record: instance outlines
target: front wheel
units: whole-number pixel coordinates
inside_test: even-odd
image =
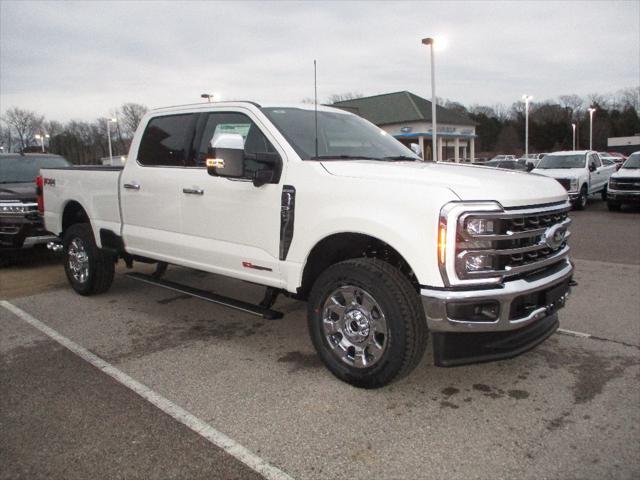
[[[587,204],[588,197],[588,193],[586,185],[585,185],[581,188],[579,196],[575,203],[575,208],[578,210],[583,210],[586,208]]]
[[[100,249],[96,243],[90,225],[85,223],[71,225],[65,233],[63,241],[65,256],[65,272],[69,282],[74,290],[81,295],[89,295],[102,293],[108,290],[113,282],[115,266],[114,257]]]
[[[343,261],[330,267],[322,273],[313,286],[308,303],[308,320],[311,339],[324,364],[338,378],[359,388],[378,388],[406,375],[418,364],[424,353],[427,340],[426,320],[419,296],[409,281],[399,270],[381,260],[361,258]]]

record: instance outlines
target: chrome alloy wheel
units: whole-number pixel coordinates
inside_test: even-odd
[[[80,283],[84,283],[87,281],[89,274],[89,258],[83,241],[77,237],[70,242],[68,249],[68,262],[69,268],[74,279]]]
[[[384,313],[374,298],[361,288],[353,286],[343,286],[332,292],[327,298],[323,306],[322,318],[323,330],[326,339],[334,354],[347,365],[358,368],[368,368],[377,363],[382,357],[387,347],[389,334]]]

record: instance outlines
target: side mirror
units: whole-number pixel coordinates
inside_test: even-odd
[[[589,166],[589,170],[590,172],[594,172],[596,170],[596,166],[595,163],[590,163]]]
[[[244,174],[244,142],[243,138],[240,134],[230,133],[224,133],[216,136],[211,140],[206,161],[208,175],[235,178],[241,178]]]
[[[417,155],[421,157],[422,157],[422,149],[421,149],[419,144],[415,143],[411,143],[410,146],[411,150]]]

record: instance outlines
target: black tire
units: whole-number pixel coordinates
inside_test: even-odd
[[[579,196],[574,205],[576,210],[583,210],[585,209],[587,205],[588,195],[587,186],[583,185],[580,191],[580,192]]]
[[[601,193],[601,197],[603,201],[607,201],[607,186],[606,183]]]
[[[115,266],[115,259],[113,255],[102,250],[97,246],[90,225],[85,223],[75,224],[68,228],[64,235],[63,242],[65,257],[64,267],[67,278],[73,289],[78,293],[86,296],[106,292],[110,287],[113,281]],[[76,257],[70,254],[70,247],[74,253],[78,247],[82,248],[86,254],[87,261],[86,275],[82,275],[75,271],[73,265]]]
[[[608,201],[607,204],[608,210],[611,211],[620,211],[621,209],[621,205],[620,203]]]
[[[315,348],[326,367],[338,378],[359,388],[379,388],[405,376],[415,368],[422,358],[426,347],[428,335],[424,311],[418,294],[407,278],[393,266],[377,259],[360,258],[343,261],[330,267],[322,273],[313,285],[308,302],[308,320],[310,335]],[[385,347],[379,358],[368,367],[350,365],[336,353],[340,347],[332,347],[323,327],[324,307],[330,296],[342,287],[347,288],[352,286],[361,290],[378,304],[386,321]]]

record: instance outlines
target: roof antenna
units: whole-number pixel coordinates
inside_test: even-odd
[[[314,107],[315,113],[314,111],[315,121],[315,159],[318,160],[318,125],[317,108],[318,104],[317,95],[317,70],[316,61],[314,58]]]

